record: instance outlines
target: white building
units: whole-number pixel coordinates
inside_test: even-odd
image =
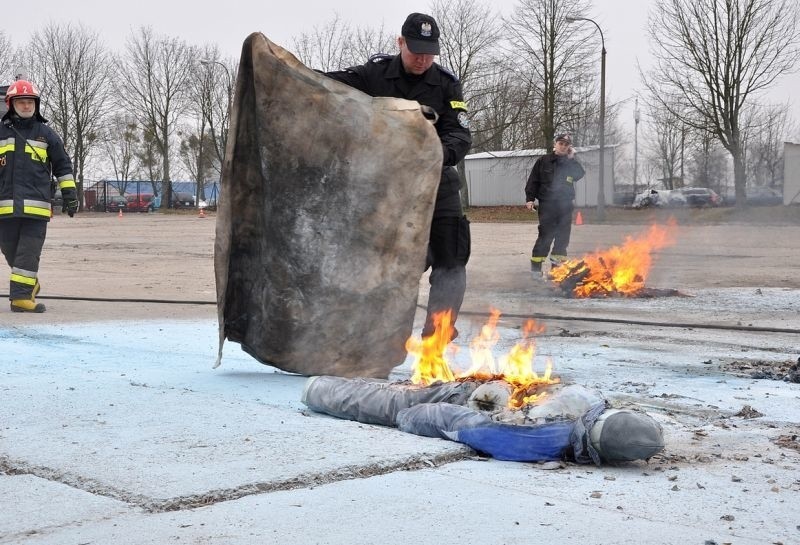
[[[469,206],[525,205],[524,188],[533,165],[538,158],[546,154],[547,150],[538,149],[534,150],[524,150],[485,152],[465,156],[464,162]],[[576,148],[577,158],[586,170],[585,178],[575,184],[576,194],[576,207],[597,206],[599,183],[599,146]],[[614,178],[613,171],[615,146],[605,146],[604,185],[605,204],[612,204],[614,195]]]
[[[783,205],[800,204],[800,144],[787,142],[784,142],[784,166],[783,189]]]

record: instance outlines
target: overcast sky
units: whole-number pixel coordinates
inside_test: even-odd
[[[243,41],[251,32],[260,31],[273,41],[291,50],[293,37],[329,22],[337,14],[345,21],[361,26],[379,27],[383,22],[387,30],[398,32],[407,14],[414,11],[429,12],[429,2],[417,0],[407,2],[375,0],[290,0],[286,1],[218,0],[141,0],[130,2],[43,0],[36,4],[35,10],[24,17],[5,17],[4,29],[13,40],[25,41],[32,32],[49,21],[66,22],[80,22],[90,28],[98,30],[111,47],[121,50],[130,31],[142,25],[151,26],[157,33],[179,37],[194,45],[217,43],[225,56],[239,58]],[[609,102],[623,100],[641,90],[636,63],[648,66],[649,56],[646,26],[648,9],[657,0],[595,0],[592,16],[603,30],[607,52],[607,94]],[[800,121],[800,74],[794,74],[783,78],[770,94],[770,102],[792,102],[792,111],[796,120]],[[515,4],[514,0],[492,0],[492,5],[505,14],[509,14]],[[623,124],[632,119],[632,104],[626,103],[621,115]],[[790,90],[798,97],[793,99]]]

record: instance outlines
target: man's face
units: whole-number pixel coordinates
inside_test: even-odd
[[[568,154],[570,148],[570,144],[564,140],[557,140],[554,145],[554,154],[562,156]]]
[[[30,118],[34,115],[35,111],[35,100],[31,98],[17,98],[12,100],[12,105],[17,114],[22,118],[26,119]]]
[[[404,37],[400,36],[398,42],[401,54],[401,60],[404,68],[407,73],[415,75],[420,75],[426,72],[432,65],[436,56],[432,54],[418,54],[411,52],[407,45]]]

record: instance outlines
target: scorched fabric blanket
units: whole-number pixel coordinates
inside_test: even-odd
[[[384,377],[406,357],[404,344],[412,330],[420,276],[423,271],[433,206],[442,164],[441,147],[434,126],[421,112],[419,103],[393,98],[374,98],[307,68],[288,52],[256,32],[245,40],[238,73],[222,176],[215,249],[215,267],[220,334],[220,356],[225,338],[237,342],[259,361],[297,374]]]

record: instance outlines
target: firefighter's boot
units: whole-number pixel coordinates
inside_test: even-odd
[[[10,306],[12,312],[23,312],[42,313],[46,311],[45,305],[41,303],[37,303],[31,299],[13,299]]]
[[[41,303],[36,303],[35,298],[42,288],[37,279],[32,291],[30,299],[11,299],[11,312],[23,312],[42,313],[46,311],[45,305]]]

